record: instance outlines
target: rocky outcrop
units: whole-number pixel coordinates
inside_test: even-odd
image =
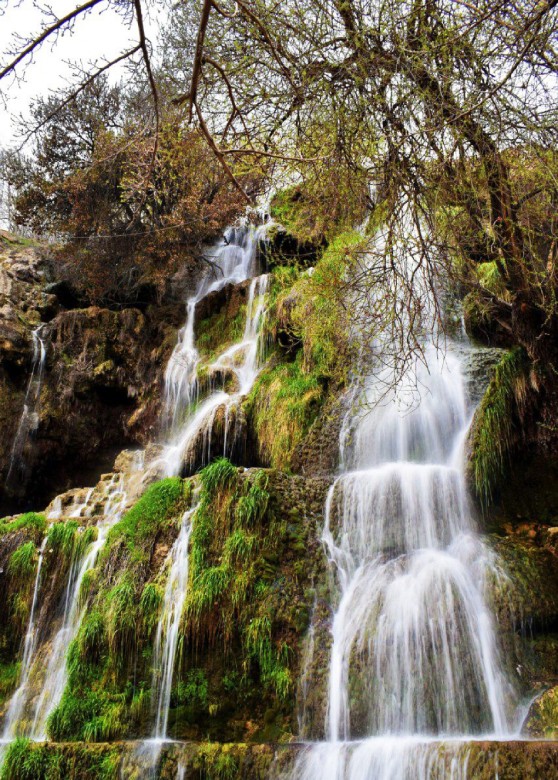
[[[47,780],[52,777],[63,777],[72,780],[83,778],[90,780],[136,780],[141,777],[166,779],[182,777],[192,780],[288,780],[295,764],[310,747],[301,744],[279,745],[272,742],[258,744],[198,742],[153,744],[141,742],[120,742],[91,744],[78,742],[63,744],[41,743],[16,743],[10,750],[4,769],[5,780],[20,780],[31,777],[35,780]],[[502,742],[485,740],[465,743],[435,742],[410,746],[406,778],[418,776],[412,773],[424,764],[433,770],[432,777],[451,777],[457,772],[462,780],[535,780],[553,780],[558,774],[558,743],[550,741],[514,741]],[[348,752],[359,749],[357,742]],[[30,767],[35,771],[32,775],[25,769]]]

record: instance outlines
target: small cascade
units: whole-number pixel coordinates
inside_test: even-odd
[[[123,474],[113,474],[105,489],[105,502],[102,516],[97,525],[97,538],[89,546],[81,559],[73,562],[69,574],[64,599],[64,612],[60,627],[52,641],[48,658],[43,661],[45,669],[44,679],[40,693],[33,707],[33,717],[30,735],[32,739],[41,740],[46,739],[46,723],[51,712],[58,706],[67,683],[68,673],[66,658],[66,651],[78,632],[84,612],[80,599],[81,586],[85,576],[95,565],[98,555],[106,540],[110,529],[121,517],[127,501]],[[85,510],[81,505],[80,512]],[[92,490],[87,496],[92,496]]]
[[[40,397],[47,353],[48,335],[45,324],[40,324],[32,333],[33,350],[31,371],[25,395],[23,409],[12,447],[9,468],[6,479],[6,486],[25,478],[24,448],[28,440],[37,430],[39,423]]]
[[[261,365],[261,349],[260,337],[265,311],[264,299],[268,281],[267,274],[252,278],[248,293],[245,326],[242,339],[226,350],[207,368],[219,372],[227,368],[238,380],[238,388],[233,394],[217,388],[202,400],[199,396],[198,375],[199,354],[195,344],[194,324],[197,304],[205,297],[231,283],[237,284],[247,280],[256,270],[258,244],[262,240],[265,228],[236,228],[228,232],[223,245],[218,248],[214,259],[212,272],[203,277],[194,296],[187,303],[187,317],[165,372],[165,387],[164,426],[169,433],[160,463],[163,473],[168,476],[180,473],[184,464],[192,463],[194,456],[193,447],[201,445],[202,464],[208,463],[214,455],[229,454],[236,438],[231,433],[236,417],[234,411],[242,397],[250,391]],[[212,433],[218,412],[224,416],[224,451],[215,452],[212,448]]]
[[[166,367],[164,381],[164,426],[171,435],[180,424],[182,415],[197,397],[197,379],[196,370],[200,356],[196,348],[194,328],[197,304],[209,294],[220,290],[229,284],[239,284],[254,275],[256,269],[258,245],[265,235],[265,227],[254,228],[242,227],[228,230],[222,243],[218,245],[212,258],[211,271],[202,276],[195,293],[187,302],[186,307],[187,314],[185,323],[178,335],[177,343]]]
[[[209,368],[230,370],[238,379],[238,388],[233,394],[217,389],[201,401],[198,397],[197,369],[200,357],[194,342],[194,326],[196,306],[204,297],[228,284],[246,281],[256,271],[256,251],[264,229],[240,228],[228,232],[223,246],[219,247],[214,262],[218,275],[208,275],[202,279],[195,294],[187,303],[187,318],[165,371],[165,407],[166,427],[171,433],[170,441],[164,447],[162,458],[163,470],[168,476],[180,473],[185,462],[193,456],[192,448],[198,446],[201,438],[202,462],[207,463],[214,455],[227,454],[235,439],[231,431],[235,419],[234,409],[251,389],[261,366],[262,353],[260,335],[265,314],[265,296],[269,278],[265,275],[252,278],[248,292],[245,327],[241,341],[224,351]],[[184,514],[178,536],[168,556],[169,572],[156,635],[153,670],[153,707],[155,719],[152,737],[146,744],[156,745],[167,738],[168,719],[178,640],[178,632],[188,585],[188,549],[195,507]],[[212,433],[216,415],[222,409],[225,421],[224,452],[212,452]],[[159,754],[154,747],[151,754],[155,763]]]
[[[78,518],[86,515],[86,511],[89,506],[92,495],[94,491],[94,488],[90,488],[84,497],[83,502],[79,504],[70,512],[69,517],[72,518]]]
[[[457,741],[441,743],[433,740],[420,740],[413,738],[378,737],[360,741],[339,743],[327,742],[308,747],[297,760],[294,776],[299,780],[313,780],[318,777],[322,780],[469,780],[469,766],[471,754],[470,744]],[[498,778],[498,761],[496,753],[492,759],[494,778]]]
[[[153,737],[157,740],[165,739],[167,735],[168,718],[173,677],[179,634],[179,628],[188,585],[189,561],[188,549],[192,526],[192,518],[196,508],[192,508],[185,512],[182,518],[179,534],[169,554],[170,567],[160,616],[157,628],[154,655],[152,692],[156,715]]]
[[[20,676],[20,682],[18,687],[10,700],[5,718],[2,741],[8,741],[14,738],[16,726],[20,720],[27,700],[30,674],[35,658],[35,654],[37,646],[37,624],[36,626],[38,597],[41,580],[41,575],[45,549],[48,537],[48,529],[39,551],[37,570],[34,585],[29,622],[25,636]]]

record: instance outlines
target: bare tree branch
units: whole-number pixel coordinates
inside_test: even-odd
[[[80,15],[86,12],[105,0],[88,0],[90,1],[76,8],[65,16],[59,19],[52,25],[48,27],[40,34],[36,37],[6,66],[0,72],[0,80],[15,70],[18,64],[28,56],[35,50],[46,40]]]

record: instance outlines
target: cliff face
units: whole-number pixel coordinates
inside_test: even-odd
[[[193,327],[198,353],[196,390],[183,414],[195,416],[208,396],[223,391],[209,426],[196,428],[175,475],[166,477],[160,446],[164,371],[186,316],[184,302],[196,285],[178,282],[161,300],[115,310],[82,305],[54,278],[46,251],[4,241],[0,261],[0,470],[6,485],[0,529],[0,716],[13,727],[2,772],[4,778],[115,777],[290,778],[304,748],[289,742],[323,738],[333,611],[338,598],[322,541],[326,495],[339,469],[339,439],[346,413],[354,402],[349,375],[352,356],[346,314],[323,293],[323,267],[339,257],[313,249],[317,270],[310,274],[283,235],[276,264],[269,244],[264,255],[272,273],[264,293],[267,315],[261,323],[261,365],[251,388],[241,394],[243,353],[234,347],[246,339],[256,298],[250,280],[228,283],[206,296],[197,307]],[[558,602],[557,509],[551,489],[552,466],[545,473],[523,474],[523,488],[500,490],[492,504],[477,507],[480,532],[498,561],[486,586],[486,598],[496,618],[503,662],[525,699],[558,683]],[[447,772],[457,759],[469,778],[553,778],[558,770],[552,745],[519,742],[431,743],[439,766]],[[525,734],[554,739],[557,732],[555,694],[552,689],[537,700],[525,724]],[[495,358],[483,355],[471,372],[475,394],[483,395]],[[179,742],[153,745],[140,740],[159,735],[161,707],[165,713],[164,735]],[[171,661],[163,639],[174,631],[176,640]],[[366,734],[366,724],[356,708],[354,728]],[[22,704],[15,716],[14,693],[23,687]],[[409,767],[429,756],[409,753]],[[343,257],[357,239],[344,237]],[[18,441],[25,406],[26,428]],[[26,738],[51,740],[43,744],[29,743]],[[358,705],[361,691],[350,691]]]
[[[90,481],[109,468],[118,450],[128,444],[142,444],[156,436],[161,395],[160,390],[162,373],[183,318],[183,288],[179,283],[158,302],[147,302],[140,310],[137,306],[121,307],[116,310],[90,306],[63,282],[55,279],[47,247],[23,246],[17,240],[0,239],[0,385],[0,481],[3,485],[2,513],[44,505],[59,491]]]

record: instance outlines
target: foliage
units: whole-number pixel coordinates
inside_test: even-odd
[[[52,524],[49,530],[47,540],[47,549],[57,555],[62,556],[68,561],[73,559],[77,560],[81,558],[85,552],[89,544],[96,538],[97,530],[95,527],[81,528],[77,520],[68,520]]]
[[[85,746],[73,746],[51,745],[47,743],[35,743],[27,739],[18,738],[8,746],[0,774],[1,780],[60,780],[64,778],[80,778],[80,780],[116,780],[119,776],[120,748],[116,746],[93,748]]]
[[[218,354],[224,351],[227,347],[240,340],[243,333],[246,317],[246,305],[241,305],[232,317],[228,310],[223,310],[212,314],[200,322],[196,329],[196,346],[205,360],[209,361],[214,359]]]
[[[55,256],[59,272],[91,300],[112,303],[136,298],[144,293],[146,282],[159,288],[164,285],[168,270],[184,263],[184,245],[190,248],[188,259],[193,266],[203,243],[215,239],[223,228],[234,219],[244,200],[230,183],[196,129],[186,130],[177,125],[172,107],[161,125],[156,148],[153,137],[144,133],[144,108],[120,87],[101,77],[89,85],[52,118],[38,133],[34,157],[7,156],[7,179],[15,190],[14,218],[17,225],[41,235],[54,234],[66,238],[66,243]],[[32,120],[39,124],[54,111],[60,99],[52,97],[36,101]]]
[[[6,698],[16,687],[19,677],[21,664],[20,661],[9,661],[6,663],[0,663],[0,706]]]
[[[150,486],[138,501],[110,531],[108,550],[119,539],[123,539],[131,555],[133,560],[140,561],[146,557],[146,545],[150,544],[155,533],[163,524],[176,514],[180,501],[185,498],[183,481],[177,477],[171,477],[160,481]]]
[[[497,366],[493,377],[476,414],[471,433],[471,446],[470,467],[476,493],[484,503],[489,503],[493,492],[504,473],[509,452],[512,445],[515,426],[520,421],[525,405],[528,388],[527,361],[523,350],[517,348],[505,354]]]
[[[343,182],[344,189],[324,189],[323,171],[318,176],[314,175],[310,180],[306,178],[303,184],[278,191],[272,199],[270,206],[270,216],[281,225],[302,245],[313,243],[318,245],[353,227],[354,223],[363,222],[366,210],[366,189],[363,181]],[[350,192],[350,198],[342,197]]]
[[[257,435],[261,459],[275,468],[289,469],[294,452],[303,440],[320,411],[330,389],[344,384],[351,359],[350,328],[345,306],[347,273],[354,267],[368,242],[360,233],[354,231],[338,235],[323,252],[312,273],[299,273],[295,268],[281,267],[274,271],[270,300],[269,328],[275,343],[275,356],[260,374],[251,392],[245,407],[252,418]]]
[[[58,741],[75,740],[95,742],[121,738],[127,733],[131,722],[145,717],[146,690],[151,680],[149,662],[153,629],[157,622],[162,593],[158,582],[149,581],[151,574],[149,565],[156,539],[173,533],[176,519],[181,516],[191,497],[190,485],[179,478],[169,478],[153,484],[112,529],[84,597],[88,599],[88,608],[75,639],[68,651],[69,681],[59,706],[51,715],[48,725],[49,736]],[[127,674],[134,669],[132,685]]]
[[[34,574],[36,567],[36,547],[34,541],[30,541],[20,546],[11,554],[8,565],[8,573],[15,579],[21,582],[29,579]]]

